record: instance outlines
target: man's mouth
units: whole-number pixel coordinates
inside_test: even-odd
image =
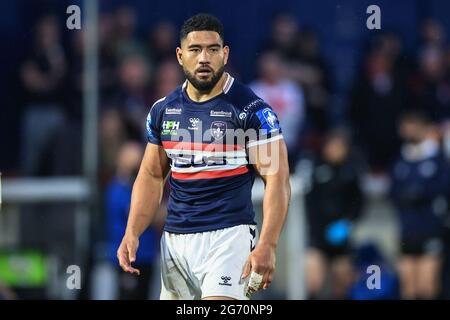
[[[208,68],[201,68],[197,70],[197,75],[201,77],[206,77],[212,74],[212,70]]]

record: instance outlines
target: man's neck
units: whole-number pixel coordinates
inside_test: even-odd
[[[211,91],[207,92],[202,92],[198,90],[188,81],[187,83],[186,92],[190,99],[196,102],[203,102],[213,98],[221,94],[224,86],[224,84],[228,76],[228,75],[225,71],[222,76]]]

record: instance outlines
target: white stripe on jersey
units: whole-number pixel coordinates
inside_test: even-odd
[[[265,144],[282,139],[284,137],[280,134],[273,137],[266,139],[249,142],[247,145],[247,147],[252,147],[257,145],[261,145]]]
[[[202,155],[208,157],[221,157],[234,158],[238,158],[242,157],[245,158],[247,155],[245,150],[241,150],[219,151],[214,151],[200,150],[178,149],[165,149],[165,150],[168,154],[172,154],[181,155],[179,154],[188,155]]]
[[[150,110],[158,103],[165,100],[166,98],[166,96],[162,97],[164,98],[159,99],[156,101],[154,103],[150,109]]]
[[[223,88],[223,92],[226,94],[227,94],[233,84],[234,80],[234,78],[227,73],[227,79]]]

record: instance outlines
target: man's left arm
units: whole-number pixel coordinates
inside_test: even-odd
[[[250,161],[262,178],[265,184],[265,190],[263,204],[263,222],[257,246],[250,255],[245,266],[242,278],[249,276],[252,271],[263,276],[261,284],[258,289],[266,289],[272,281],[275,268],[275,252],[284,223],[286,219],[291,192],[289,180],[289,168],[287,156],[287,149],[283,139],[279,139],[268,143],[257,145],[250,147],[248,151]]]

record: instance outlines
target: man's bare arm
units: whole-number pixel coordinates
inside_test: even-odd
[[[249,150],[251,161],[255,163],[255,167],[265,183],[265,190],[263,204],[263,222],[259,240],[255,249],[251,254],[243,274],[243,278],[247,277],[251,270],[263,276],[261,287],[266,288],[271,284],[275,267],[275,250],[284,224],[286,219],[291,192],[289,180],[289,170],[286,145],[282,139],[268,144],[253,147]]]
[[[162,198],[165,180],[170,168],[168,159],[164,149],[160,146],[148,143],[146,148],[144,156],[137,176],[133,186],[130,210],[126,230],[121,244],[118,249],[117,254],[121,267],[127,272],[139,274],[139,270],[135,269],[130,265],[136,260],[136,253],[139,243],[139,237],[152,222],[158,210]]]

